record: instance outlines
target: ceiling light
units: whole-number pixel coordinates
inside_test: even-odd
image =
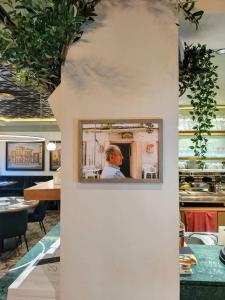
[[[52,142],[48,142],[47,146],[46,147],[48,151],[54,151],[56,148],[56,143]]]
[[[220,55],[225,54],[225,48],[221,48],[221,49],[216,50],[216,53]]]
[[[9,100],[15,100],[15,96],[9,93],[0,93],[0,101]]]
[[[14,142],[32,142],[45,141],[45,138],[41,137],[32,136],[20,135],[12,135],[0,134],[0,142],[4,142],[8,141],[12,142],[16,141]]]

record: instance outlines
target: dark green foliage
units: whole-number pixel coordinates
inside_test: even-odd
[[[14,69],[17,76],[18,85],[32,85],[45,92],[52,92],[60,82],[61,66],[64,63],[69,46],[73,43],[79,40],[83,33],[82,26],[87,20],[93,21],[95,14],[95,5],[101,0],[2,0],[0,7],[0,64],[8,63]],[[197,28],[203,13],[202,11],[194,12],[195,1],[185,0],[176,0],[176,4],[177,9],[183,11],[186,20],[195,24]]]
[[[205,12],[201,10],[199,11],[194,12],[195,4],[196,0],[182,0],[180,1],[178,0],[178,6],[183,12],[185,19],[186,20],[187,20],[191,23],[195,24],[197,30],[198,28],[200,19],[201,19],[204,13]]]
[[[179,87],[181,96],[186,92],[193,109],[190,114],[194,123],[193,128],[194,132],[194,136],[191,140],[194,145],[190,147],[194,152],[195,156],[205,160],[207,151],[207,144],[208,140],[206,136],[211,134],[212,124],[212,120],[216,117],[216,113],[218,110],[216,106],[217,104],[215,98],[217,94],[216,89],[219,88],[217,84],[218,76],[216,70],[218,67],[212,63],[212,59],[214,56],[212,50],[206,48],[206,45],[202,45],[198,44],[197,46],[185,44],[184,59],[180,66]],[[199,166],[203,167],[203,162],[199,160]]]
[[[64,63],[69,46],[76,41],[82,36],[82,24],[88,20],[92,20],[95,15],[94,10],[97,0],[88,1],[82,0],[27,0],[13,1],[7,0],[0,7],[0,21],[2,24],[0,35],[0,63],[4,63],[8,62],[16,71],[20,84],[36,86],[44,91],[52,92],[60,82],[61,70],[61,65]]]

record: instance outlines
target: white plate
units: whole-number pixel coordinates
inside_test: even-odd
[[[18,208],[23,207],[25,206],[21,203],[16,204],[10,205],[9,209],[10,208]]]
[[[0,197],[0,202],[4,201],[5,202],[9,200],[9,198],[7,197]]]
[[[10,202],[8,201],[4,201],[6,202],[1,201],[0,204],[0,206],[6,206],[10,204]]]
[[[16,201],[20,203],[23,203],[25,200],[22,198],[16,198]]]

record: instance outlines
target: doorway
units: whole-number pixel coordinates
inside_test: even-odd
[[[121,172],[123,173],[126,178],[128,177],[129,179],[130,175],[130,164],[131,148],[131,144],[129,143],[112,143],[115,145],[119,147],[122,153],[123,157],[123,162],[121,166],[120,167]]]

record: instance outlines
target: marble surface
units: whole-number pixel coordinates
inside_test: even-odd
[[[184,284],[192,282],[192,284],[201,284],[199,283],[208,284],[214,284],[218,283],[225,287],[225,265],[222,264],[219,259],[219,253],[222,246],[211,245],[213,246],[203,245],[192,245],[190,246],[194,253],[198,261],[197,265],[193,265],[193,274],[190,276],[180,276],[180,281]]]
[[[0,300],[7,300],[7,294],[8,288],[21,274],[25,269],[28,266],[26,265],[38,257],[43,251],[46,252],[51,248],[52,244],[56,242],[60,235],[60,226],[58,223],[53,229],[48,232],[46,236],[31,249],[22,259],[18,261],[14,268],[10,271],[3,277],[0,280]]]
[[[220,300],[225,300],[225,265],[222,264],[219,259],[219,254],[221,246],[195,245],[190,245],[198,261],[197,265],[193,266],[193,275],[180,276],[180,284],[181,282],[180,291],[180,300],[213,300],[211,299]]]

